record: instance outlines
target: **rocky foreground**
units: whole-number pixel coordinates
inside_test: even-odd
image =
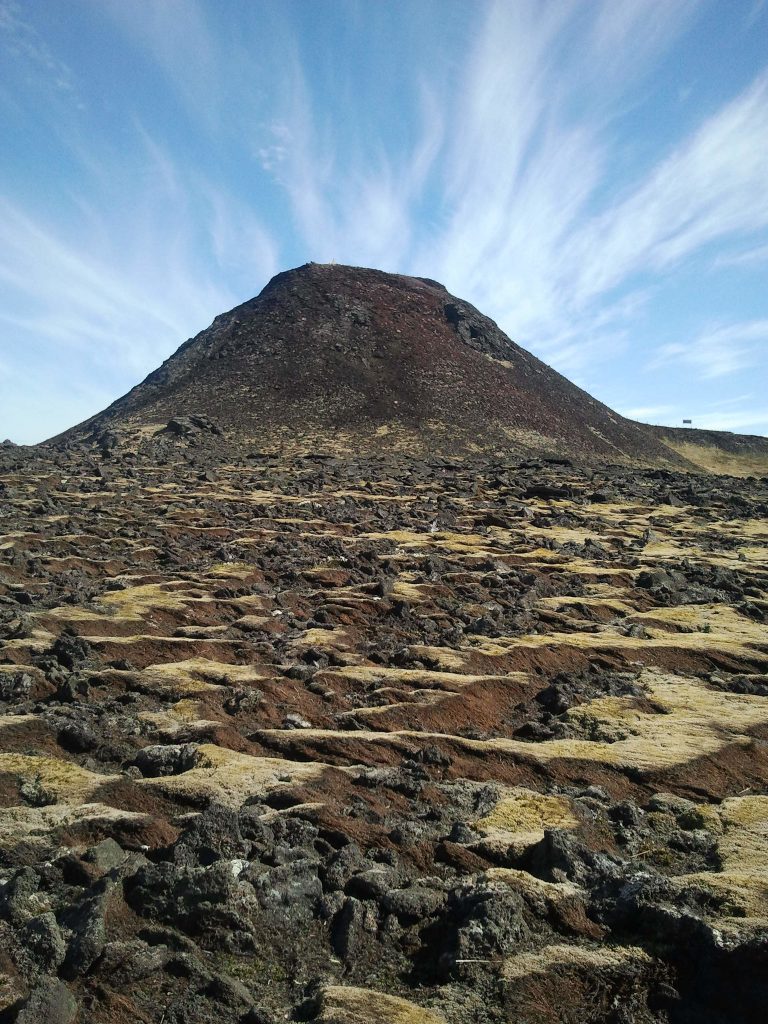
[[[249,453],[223,460],[179,429],[138,449],[7,449],[0,456],[0,1021],[26,1024],[322,1021],[326,1024],[539,1024],[599,1022],[705,1024],[764,1021],[768,994],[768,482],[615,468],[589,472],[562,460],[365,458]]]

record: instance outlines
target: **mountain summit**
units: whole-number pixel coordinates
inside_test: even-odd
[[[217,317],[209,328],[188,341],[144,381],[104,411],[63,436],[84,438],[108,431],[164,426],[175,416],[201,416],[215,422],[227,435],[258,443],[288,441],[354,449],[396,445],[412,450],[513,450],[646,463],[681,462],[656,429],[624,419],[509,339],[493,321],[434,281],[347,266],[310,263],[275,276],[258,296]]]

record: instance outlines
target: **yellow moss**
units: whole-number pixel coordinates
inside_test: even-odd
[[[520,787],[505,788],[502,796],[490,814],[476,821],[474,826],[489,839],[528,845],[543,840],[545,827],[572,829],[578,825],[578,821],[573,814],[570,801],[560,796],[543,794]]]
[[[157,788],[173,797],[182,796],[213,799],[235,808],[241,806],[245,799],[254,795],[261,796],[277,788],[315,778],[325,769],[325,765],[313,762],[294,762],[280,758],[256,757],[210,744],[201,744],[197,750],[194,767],[176,776],[142,779],[137,784]]]
[[[225,578],[244,579],[253,574],[254,570],[254,566],[240,562],[232,562],[230,563],[218,563],[211,566],[206,575],[215,578]]]
[[[511,739],[473,740],[455,736],[450,737],[452,743],[478,755],[504,753],[526,760],[575,759],[651,771],[671,767],[714,753],[726,746],[736,745],[748,748],[754,741],[746,735],[753,726],[768,722],[768,702],[763,698],[711,690],[699,682],[655,670],[645,670],[640,679],[648,688],[650,698],[663,713],[638,709],[635,698],[604,697],[584,704],[567,713],[576,719],[583,716],[626,733],[625,738],[610,743],[601,740],[555,739],[532,743]],[[349,742],[369,741],[400,745],[404,738],[421,743],[445,740],[445,734],[404,730],[385,733],[314,729],[302,731],[302,739],[334,737],[340,750]]]
[[[47,651],[55,640],[55,635],[49,631],[39,626],[35,626],[27,637],[4,641],[2,647],[4,652],[25,651],[40,653]]]
[[[484,681],[499,683],[508,682],[518,684],[529,683],[529,677],[526,673],[516,672],[500,675],[491,675],[456,673],[423,669],[409,669],[387,666],[355,665],[332,669],[334,675],[339,675],[361,683],[381,682],[384,687],[412,687],[438,689],[450,692],[459,692],[463,687]]]
[[[580,558],[575,558],[547,548],[538,548],[528,551],[516,552],[514,558],[515,562],[522,561],[533,566],[549,566],[555,564],[564,571],[575,576],[588,578],[593,577],[627,576],[631,575],[631,570],[602,563],[592,563]]]
[[[415,705],[421,707],[434,705],[445,699],[445,695],[434,691],[411,691],[411,700],[390,700],[385,704],[374,706],[353,707],[346,711],[339,713],[337,717],[341,720],[350,717],[361,720],[376,719],[404,709],[412,709]],[[377,695],[383,696],[387,693],[386,689],[376,690]],[[371,723],[372,729],[376,727],[375,721]]]
[[[395,493],[378,493],[367,489],[359,490],[346,489],[344,490],[329,492],[327,496],[334,499],[348,497],[381,503],[382,502],[391,502],[400,505],[412,503],[417,500],[417,495],[413,494],[407,495],[403,495]]]
[[[152,725],[157,730],[166,734],[171,735],[182,730],[192,735],[197,731],[209,729],[220,725],[221,721],[204,717],[208,710],[199,699],[184,698],[165,710],[153,712],[140,712],[138,717]]]
[[[456,533],[448,531],[442,531],[430,532],[427,526],[423,531],[418,532],[411,530],[396,530],[378,533],[366,533],[361,536],[367,540],[386,540],[405,548],[420,548],[429,547],[461,554],[470,553],[479,556],[490,553],[486,549],[492,546],[492,540],[487,536],[469,533]]]
[[[272,617],[269,615],[243,615],[231,624],[236,627],[247,631],[262,628],[266,623],[270,622]]]
[[[175,662],[156,664],[148,666],[137,675],[143,685],[191,696],[196,693],[215,692],[225,686],[239,686],[256,685],[262,680],[271,676],[270,670],[263,667],[244,665],[230,665],[202,658],[194,658]]]
[[[696,808],[696,813],[702,822],[702,827],[714,835],[718,836],[722,835],[724,830],[718,807],[713,805],[705,804],[698,804]]]
[[[608,763],[628,765],[649,769],[671,766],[713,753],[729,744],[748,746],[752,741],[744,736],[752,726],[768,721],[768,711],[762,698],[710,690],[699,682],[653,670],[646,670],[641,676],[659,713],[638,709],[633,698],[604,697],[583,704],[566,712],[571,720],[595,722],[610,727],[620,727],[627,737],[609,744],[575,740],[555,740],[537,744],[537,748],[547,748],[552,756],[582,756]]]
[[[272,603],[271,599],[262,595],[247,595],[232,599],[227,604],[236,609],[241,609],[249,613],[256,611],[266,612],[272,609]]]
[[[652,639],[663,639],[668,632],[663,629],[653,629],[653,623],[667,624],[692,630],[698,634],[706,634],[705,638],[697,636],[689,638],[690,634],[675,634],[675,641],[678,646],[717,647],[735,645],[767,644],[768,638],[764,625],[741,614],[734,608],[719,604],[699,604],[657,608],[633,615],[630,621],[645,624]]]
[[[721,867],[718,872],[699,872],[677,877],[674,883],[682,888],[692,885],[705,889],[724,900],[724,906],[715,919],[719,929],[743,932],[745,927],[760,930],[768,928],[768,796],[745,796],[726,799],[715,811],[719,819],[718,853]]]
[[[144,618],[154,610],[183,611],[190,602],[206,599],[196,598],[179,589],[179,585],[154,583],[130,587],[122,590],[111,591],[100,598],[100,604],[110,611],[123,617],[134,618]],[[189,583],[180,585],[189,588]]]
[[[65,605],[52,608],[44,612],[45,617],[54,620],[57,624],[58,629],[69,623],[79,623],[87,625],[91,623],[101,623],[118,618],[124,621],[133,621],[139,626],[142,621],[140,616],[121,615],[108,617],[103,614],[74,606],[70,605]]]
[[[48,841],[52,830],[56,828],[123,822],[137,825],[151,820],[148,815],[119,809],[100,803],[88,802],[75,805],[67,802],[58,803],[40,807],[21,806],[0,808],[0,841],[7,847],[19,841]]]
[[[644,964],[651,964],[651,958],[639,947],[623,946],[591,948],[577,945],[555,944],[543,948],[534,953],[521,953],[505,961],[502,971],[502,977],[508,981],[521,979],[530,975],[571,968],[579,970],[622,968],[629,962]]]
[[[605,609],[615,615],[625,615],[633,611],[632,607],[624,601],[608,596],[605,591],[617,592],[614,588],[603,586],[601,595],[589,596],[561,596],[541,598],[536,603],[536,608],[552,608],[557,610],[569,607],[573,605],[581,605],[598,609]]]
[[[323,991],[321,999],[321,1010],[317,1024],[446,1024],[445,1018],[437,1012],[423,1008],[414,1003],[397,997],[366,989],[343,986],[328,986]]]
[[[412,645],[410,649],[417,658],[424,659],[425,657],[434,662],[443,670],[460,672],[465,666],[468,657],[459,650],[448,648],[437,648],[424,645]]]
[[[768,522],[764,519],[740,519],[735,523],[731,523],[723,524],[719,527],[722,531],[738,537],[748,537],[768,541]]]
[[[103,775],[89,771],[73,763],[46,756],[14,753],[0,753],[0,772],[16,776],[20,781],[25,780],[29,781],[38,780],[41,787],[58,799],[77,798],[84,798],[106,782],[115,781],[119,776],[112,775]]]
[[[553,883],[545,881],[524,871],[510,868],[490,868],[481,876],[493,882],[500,882],[523,894],[542,897],[552,904],[556,905],[582,895],[582,889],[571,882],[563,882]]]
[[[296,649],[315,647],[326,649],[344,650],[350,648],[351,638],[347,630],[342,627],[335,627],[331,629],[314,628],[308,629],[291,645]]]
[[[393,598],[403,600],[412,603],[419,603],[430,599],[431,594],[435,590],[434,586],[427,584],[417,584],[408,582],[404,580],[397,580],[393,585],[391,594]]]
[[[527,535],[539,541],[545,537],[562,544],[566,543],[583,544],[588,539],[599,541],[605,541],[605,535],[596,533],[583,528],[553,527],[529,527],[525,530]]]
[[[26,715],[22,716],[12,715],[0,715],[0,730],[7,728],[16,728],[40,721],[40,715]],[[0,666],[0,674],[8,671],[8,667],[4,666]],[[12,666],[10,667],[18,671],[18,666]]]
[[[174,715],[182,721],[193,721],[200,718],[204,708],[203,702],[193,699],[187,698],[181,700],[174,704],[171,710]]]
[[[88,638],[90,644],[95,647],[106,644],[113,646],[122,646],[129,647],[134,644],[144,642],[152,644],[162,641],[162,645],[170,650],[174,647],[180,647],[187,649],[197,639],[181,636],[161,636],[149,633],[139,633],[129,636],[92,636]],[[235,641],[217,637],[209,638],[207,637],[199,641],[205,644],[206,649],[217,647],[222,650],[235,647]]]
[[[721,606],[703,606],[709,609],[709,619],[704,612],[687,606],[680,609],[655,609],[651,612],[636,614],[631,621],[649,622],[649,638],[640,640],[620,633],[617,625],[601,625],[593,632],[551,632],[507,638],[501,637],[492,640],[481,637],[468,640],[463,650],[414,645],[411,649],[420,657],[426,657],[449,669],[459,669],[476,653],[490,658],[507,656],[517,650],[560,646],[599,651],[631,650],[640,652],[657,648],[699,651],[721,651],[758,657],[756,646],[766,647],[765,627],[732,609]],[[701,622],[701,629],[693,632],[671,632],[663,628],[654,629],[651,622],[654,618],[674,623],[676,616],[681,621]],[[764,658],[768,666],[768,651]]]
[[[503,432],[512,443],[536,451],[544,451],[559,454],[562,442],[534,430],[510,427],[502,427]]]

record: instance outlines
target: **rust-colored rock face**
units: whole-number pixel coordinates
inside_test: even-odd
[[[312,264],[275,276],[258,297],[216,318],[211,327],[187,342],[141,384],[84,427],[162,425],[174,415],[204,413],[219,423],[224,431],[254,439],[316,439],[353,448],[401,445],[424,450],[495,449],[541,451],[593,456],[612,461],[681,462],[648,428],[617,415],[512,341],[492,321],[433,281],[344,266]]]

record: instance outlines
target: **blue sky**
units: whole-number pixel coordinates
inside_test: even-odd
[[[501,0],[0,0],[0,436],[28,443],[48,437],[108,405],[221,312],[257,293],[275,272],[309,261],[351,263],[435,278],[494,318],[510,336],[614,408],[643,420],[768,434],[768,4],[763,0]]]

